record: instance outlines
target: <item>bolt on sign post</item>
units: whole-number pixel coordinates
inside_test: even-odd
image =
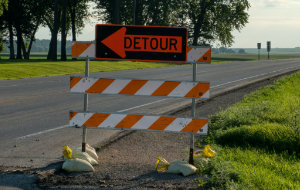
[[[260,60],[260,55],[261,43],[257,43],[258,55],[258,60]]]
[[[271,43],[271,41],[267,41],[267,49],[268,55],[268,59],[270,59]]]
[[[105,25],[101,24],[96,26],[95,55],[96,59],[113,60],[123,60],[146,61],[175,62],[186,62],[187,31],[186,28],[180,27],[172,27],[150,26],[114,25]]]
[[[86,139],[86,129],[90,127],[113,129],[142,130],[155,131],[184,132],[191,133],[190,156],[189,163],[193,164],[193,158],[194,134],[206,135],[208,132],[208,122],[207,118],[196,118],[195,111],[196,109],[195,98],[205,99],[209,99],[209,82],[196,82],[196,63],[211,63],[211,48],[195,47],[187,48],[187,29],[180,27],[160,27],[138,26],[110,25],[96,25],[96,43],[76,42],[72,44],[72,57],[86,58],[86,71],[84,77],[70,77],[70,92],[84,94],[84,107],[83,111],[70,111],[69,118],[71,127],[83,127],[82,151],[85,151]],[[172,116],[163,116],[117,113],[100,113],[88,111],[88,93],[107,94],[111,94],[141,96],[158,96],[182,98],[192,98],[192,118],[179,118]],[[89,77],[89,59],[92,58],[107,60],[128,60],[193,63],[193,81],[188,82],[184,81],[141,80]]]

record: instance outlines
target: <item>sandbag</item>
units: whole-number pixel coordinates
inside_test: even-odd
[[[98,161],[96,160],[92,157],[86,152],[81,152],[81,150],[77,150],[77,149],[73,151],[72,158],[76,158],[81,159],[87,161],[92,165],[98,165]]]
[[[161,172],[162,172],[166,171],[170,164],[163,158],[159,156],[158,155],[157,160],[155,165],[156,171]]]
[[[67,146],[63,146],[63,151],[64,159],[67,159],[65,158],[70,159],[72,158],[72,149]]]
[[[210,145],[206,145],[202,153],[202,156],[208,158],[213,158],[214,157],[216,153],[212,148]]]
[[[88,144],[86,144],[86,151],[94,160],[98,161],[98,156],[94,148],[92,147]],[[82,147],[77,147],[74,151],[76,150],[77,151],[82,151]]]
[[[168,173],[181,174],[185,176],[191,175],[196,173],[197,169],[196,167],[192,165],[187,163],[186,161],[177,160],[172,162],[171,162],[166,172]]]
[[[67,159],[63,164],[62,169],[66,170],[64,171],[73,172],[79,172],[83,171],[88,172],[94,172],[94,168],[93,167],[88,161],[80,159],[74,158],[76,159]]]

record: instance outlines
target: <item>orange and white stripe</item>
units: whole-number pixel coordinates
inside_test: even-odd
[[[191,119],[193,118],[178,118],[171,116],[150,116],[130,114],[110,113],[90,113],[70,112],[70,116],[69,123],[71,127],[90,127],[110,129],[118,129],[141,130],[163,131],[168,132],[191,132],[199,134],[207,134],[208,126],[208,120],[199,118]]]
[[[191,82],[171,81],[149,80],[142,80],[120,79],[101,78],[85,77],[71,77],[70,82],[70,93],[90,93],[109,94],[111,95],[116,94],[131,95],[154,96],[179,97],[192,98],[196,98],[209,99],[209,82]]]
[[[73,42],[72,45],[72,57],[85,58],[95,58],[95,44],[90,42],[91,43],[85,42]]]
[[[187,61],[188,63],[197,62],[201,62],[210,63],[211,61],[211,48],[201,47],[188,47],[187,50]],[[90,42],[73,42],[72,45],[72,57],[85,58],[95,59],[95,44]]]
[[[190,63],[196,63],[200,62],[209,63],[211,62],[211,48],[201,47],[188,47],[187,50],[187,62]]]

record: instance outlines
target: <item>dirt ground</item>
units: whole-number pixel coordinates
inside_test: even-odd
[[[24,175],[27,179],[31,179],[32,183],[20,189],[116,189],[197,189],[198,186],[195,180],[201,177],[196,174],[188,177],[178,175],[163,173],[156,173],[155,168],[156,157],[161,156],[169,161],[187,159],[188,153],[190,134],[153,132],[139,131],[124,131],[114,138],[104,144],[101,144],[101,149],[98,153],[99,159],[99,165],[95,167],[95,173],[68,173],[61,170],[62,162],[52,164],[44,168],[33,169],[15,168],[0,168],[1,177]],[[269,79],[215,97],[205,102],[200,102],[197,104],[196,115],[200,117],[206,117],[215,113],[241,100],[243,96],[259,88],[272,83],[275,79]],[[173,114],[177,116],[190,116],[191,112],[189,107],[169,114]]]

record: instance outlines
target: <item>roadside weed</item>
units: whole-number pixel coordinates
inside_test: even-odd
[[[202,187],[213,189],[300,189],[300,128],[298,122],[300,103],[300,72],[282,78],[270,85],[245,96],[242,101],[228,108],[211,117],[210,126],[210,135],[203,141],[213,143],[213,148],[217,149],[217,155],[200,174],[209,176],[207,181],[201,183]]]

